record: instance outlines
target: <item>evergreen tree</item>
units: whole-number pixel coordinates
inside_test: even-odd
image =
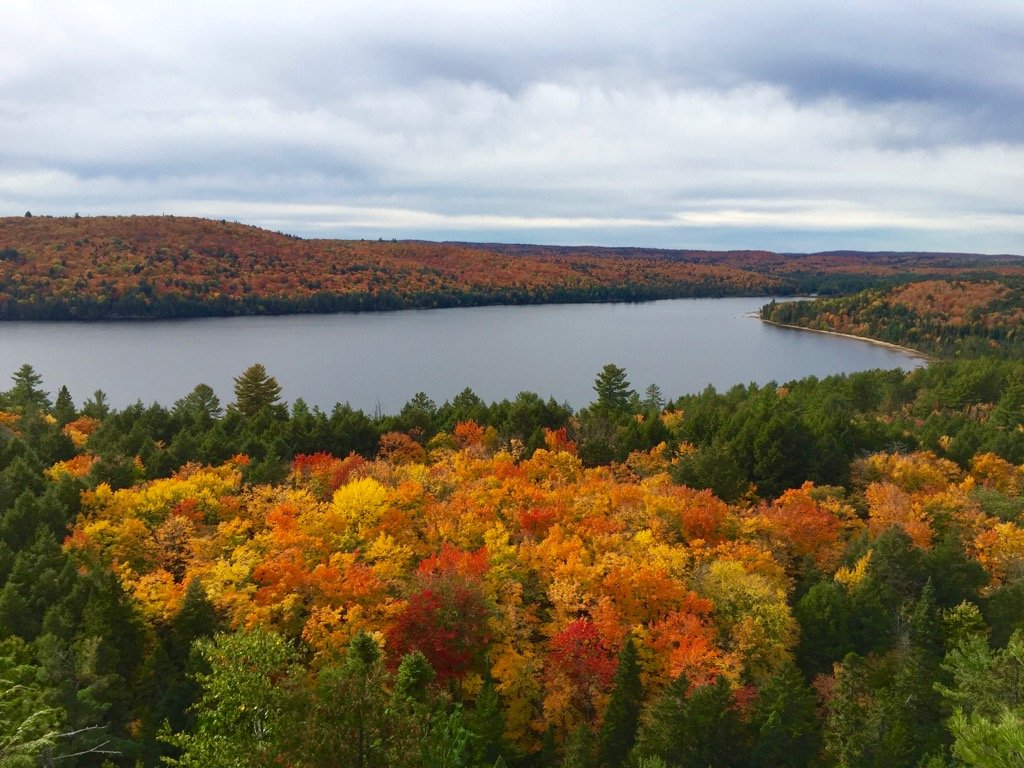
[[[424,654],[416,652],[405,655],[393,676],[384,666],[381,650],[374,639],[365,633],[359,633],[351,640],[345,658],[332,660],[321,666],[311,684],[303,687],[302,718],[286,744],[286,754],[294,755],[296,763],[313,767],[342,765],[354,768],[457,768],[479,764],[471,761],[475,738],[465,722],[461,707],[452,706],[449,699],[439,695],[433,684],[436,674]]]
[[[4,400],[16,409],[23,411],[33,409],[47,411],[52,407],[48,394],[41,388],[42,378],[30,364],[24,364],[12,375],[13,387],[4,394]]]
[[[41,494],[45,488],[44,481],[37,463],[37,457],[31,454],[16,454],[0,473],[0,511],[13,507],[15,501],[25,493],[30,493],[34,495]],[[31,536],[32,531],[22,533]]]
[[[295,748],[313,765],[343,764],[358,768],[382,768],[388,764],[394,735],[389,727],[390,718],[406,712],[407,706],[396,707],[387,690],[388,674],[383,664],[381,649],[371,636],[359,631],[351,640],[344,659],[327,664],[320,670],[312,687],[302,729],[296,735],[303,741]],[[423,671],[406,666],[406,684],[411,691],[417,688]]]
[[[1014,581],[1004,585],[992,594],[990,598],[985,602],[983,608],[986,621],[991,628],[991,642],[994,647],[1000,648],[1006,645],[1014,631],[1024,627],[1024,582]]]
[[[671,470],[674,480],[679,483],[695,489],[710,489],[716,496],[728,502],[734,502],[748,490],[749,483],[746,473],[727,447],[719,443],[714,443],[693,453],[681,455]]]
[[[43,624],[44,632],[63,634],[78,657],[76,672],[79,681],[70,683],[79,687],[97,683],[96,705],[86,706],[76,718],[70,716],[83,701],[83,696],[76,694],[73,705],[69,688],[68,702],[63,705],[73,725],[82,726],[93,725],[97,720],[91,709],[103,710],[106,721],[125,728],[131,719],[132,692],[129,687],[145,658],[146,628],[136,603],[125,591],[115,573],[103,570],[81,573],[75,569],[75,563],[69,559],[64,569],[66,580],[73,585],[62,598],[47,610]]]
[[[33,540],[38,523],[41,517],[41,504],[39,498],[30,490],[26,490],[17,499],[12,507],[0,516],[0,539],[10,545],[13,550],[17,551],[28,545]],[[63,532],[58,529],[53,531],[56,536]]]
[[[923,566],[928,574],[936,601],[941,608],[950,608],[964,601],[976,600],[980,590],[988,583],[988,576],[976,559],[968,556],[957,532],[952,529],[944,530],[931,549],[923,552]]]
[[[647,387],[642,404],[645,410],[659,412],[665,407],[665,402],[664,397],[660,388],[657,384],[653,383]]]
[[[193,644],[198,639],[211,637],[220,628],[221,622],[200,581],[194,578],[187,587],[180,610],[159,635],[159,640],[147,657],[141,676],[143,692],[141,698],[144,709],[140,725],[141,753],[144,763],[155,765],[168,751],[168,746],[158,742],[158,731],[165,721],[173,731],[187,730],[192,724],[188,709],[199,699],[201,692],[197,677],[211,672],[209,666],[198,652],[193,652]]]
[[[1006,709],[994,718],[986,718],[974,713],[968,715],[958,708],[948,722],[954,740],[952,751],[963,765],[981,768],[1019,768],[1024,762],[1024,712]]]
[[[466,727],[475,737],[475,752],[477,759],[482,765],[491,766],[501,759],[505,750],[504,738],[505,722],[499,697],[491,680],[488,679],[477,696],[473,710],[466,715]]]
[[[842,765],[873,766],[917,766],[923,755],[933,755],[941,751],[944,739],[941,722],[941,700],[933,682],[939,678],[943,639],[940,619],[930,583],[926,581],[916,599],[908,599],[898,607],[893,649],[885,653],[871,653],[865,659],[851,653],[841,665],[824,732],[827,751]]]
[[[760,690],[752,718],[755,731],[755,742],[751,755],[751,768],[803,768],[811,764],[820,747],[820,738],[815,709],[815,698],[798,669],[791,663],[785,666]]]
[[[586,724],[581,724],[571,732],[566,740],[563,759],[560,768],[591,768],[595,765],[594,754],[594,737],[592,732]]]
[[[252,416],[264,408],[280,404],[281,387],[275,378],[268,375],[265,367],[260,363],[255,363],[234,379],[234,386],[235,402],[232,406],[244,416]]]
[[[19,638],[10,638],[0,642],[0,766],[15,768],[42,765],[44,755],[51,756],[57,744],[63,713],[49,702],[49,692],[39,681],[39,670],[31,656],[30,648]]]
[[[933,671],[925,654],[914,648],[869,655],[866,659],[850,653],[840,667],[823,734],[826,752],[838,765],[871,768],[913,768],[923,755],[932,754],[941,747],[942,737],[938,706],[938,694],[932,689]]]
[[[1024,383],[1017,381],[1013,381],[1006,387],[991,414],[990,419],[993,424],[1008,430],[1014,430],[1024,423]]]
[[[221,628],[222,622],[201,581],[193,578],[187,586],[180,609],[171,622],[168,643],[173,661],[184,663],[189,656],[194,641],[203,637],[210,637]]]
[[[88,416],[103,421],[110,413],[110,406],[106,394],[101,389],[97,389],[91,398],[86,399],[81,410],[82,415]]]
[[[433,400],[424,392],[417,392],[402,408],[396,420],[396,428],[401,431],[408,432],[422,439],[428,439],[436,433],[435,422],[437,411],[437,407]]]
[[[602,764],[606,768],[621,768],[625,763],[627,757],[635,742],[643,696],[640,678],[640,666],[636,647],[632,637],[628,638],[619,655],[611,693],[605,712],[600,737],[600,748]]]
[[[418,721],[413,721],[413,727],[424,732],[419,744],[419,755],[411,760],[392,759],[389,765],[395,768],[462,768],[470,765],[472,751],[471,747],[472,735],[464,726],[461,707],[457,705],[451,708],[441,706],[423,713]],[[405,754],[416,755],[412,751]]]
[[[594,389],[597,394],[597,399],[593,405],[595,410],[611,415],[620,415],[628,412],[630,400],[634,393],[630,386],[625,369],[610,363],[605,365],[595,380]]]
[[[0,592],[0,638],[15,634],[30,641],[38,636],[42,629],[44,615],[70,590],[68,579],[74,578],[75,572],[52,532],[39,531],[34,540],[28,547],[18,552],[7,580]]]
[[[730,768],[742,763],[747,752],[743,725],[733,705],[732,693],[728,682],[720,676],[714,684],[699,686],[689,694],[689,683],[684,674],[669,685],[651,708],[650,717],[640,732],[634,752],[637,761],[653,757],[660,757],[669,765],[679,768]]]
[[[189,394],[175,402],[172,413],[192,425],[200,427],[207,427],[215,420],[221,417],[223,413],[219,399],[212,388],[208,385],[201,383],[194,388]]]
[[[438,416],[441,421],[441,428],[447,432],[452,432],[456,424],[463,421],[472,420],[482,425],[490,423],[487,404],[471,389],[467,387],[452,399],[450,403],[445,403],[439,410]]]
[[[765,421],[761,422],[759,431],[754,434],[751,446],[752,470],[751,478],[756,484],[760,495],[764,497],[775,497],[788,488],[798,487],[809,475],[813,437],[801,420],[795,408],[785,406],[783,400]]]
[[[951,751],[967,766],[1020,766],[1024,757],[1024,632],[1016,631],[1004,649],[992,650],[981,633],[968,634],[948,653],[942,666],[952,680],[950,686],[940,684],[935,687],[952,707],[952,715],[946,724],[954,739]]]
[[[537,755],[536,764],[542,768],[554,768],[557,756],[557,743],[554,725],[548,725],[541,737],[540,749]]]
[[[839,661],[855,649],[851,628],[853,607],[843,588],[831,579],[815,583],[799,601],[795,607],[794,614],[800,625],[800,643],[797,656],[803,672],[809,676],[830,672],[834,662]]]
[[[66,385],[62,385],[57,396],[54,408],[53,413],[58,425],[62,427],[77,417],[77,413],[70,393]]]
[[[395,675],[394,687],[396,696],[411,702],[422,703],[426,701],[429,686],[436,680],[436,673],[424,654],[420,651],[415,651],[404,656],[401,661]]]

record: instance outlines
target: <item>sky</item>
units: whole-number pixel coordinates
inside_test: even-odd
[[[961,251],[1024,254],[1024,1],[925,2],[908,0],[650,0],[626,2],[551,0],[312,1],[212,0],[1,0],[0,5],[0,215],[176,214],[228,219],[304,236],[706,248],[757,248],[802,252],[836,249]]]

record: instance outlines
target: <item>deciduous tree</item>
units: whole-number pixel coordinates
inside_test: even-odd
[[[181,757],[171,763],[182,768],[236,768],[240,765],[270,768],[280,765],[288,739],[296,725],[290,719],[298,714],[295,710],[296,657],[294,652],[281,637],[263,630],[220,635],[212,641],[200,641],[198,649],[210,667],[210,673],[198,676],[203,692],[195,709],[197,726],[194,731],[174,734],[169,740],[181,750]]]

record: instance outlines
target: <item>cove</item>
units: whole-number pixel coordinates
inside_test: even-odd
[[[771,326],[753,316],[769,298],[672,299],[647,303],[502,306],[374,313],[78,323],[4,322],[0,326],[0,388],[7,388],[10,376],[23,362],[33,365],[52,395],[64,383],[78,405],[99,388],[118,409],[139,400],[170,406],[200,382],[212,386],[225,405],[233,399],[233,378],[254,362],[261,361],[283,386],[283,397],[290,402],[298,398],[327,410],[340,401],[369,412],[395,413],[420,390],[441,404],[469,386],[488,403],[528,391],[580,408],[593,400],[593,377],[609,361],[626,369],[633,388],[641,392],[655,382],[667,398],[701,391],[710,384],[722,391],[736,384],[777,382],[877,368],[913,368],[925,364],[920,357],[860,340]]]

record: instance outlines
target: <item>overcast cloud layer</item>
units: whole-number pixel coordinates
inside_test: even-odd
[[[723,0],[620,2],[522,1],[345,2],[1,0],[0,22],[0,215],[170,213],[226,218],[304,235],[691,247],[759,247],[795,251],[848,248],[1024,252],[1024,1],[1006,0],[972,2]]]

